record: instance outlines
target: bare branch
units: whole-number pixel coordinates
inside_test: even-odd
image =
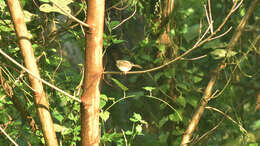
[[[223,119],[214,127],[205,133],[200,137],[197,139],[196,140],[196,141],[191,144],[195,144],[202,139],[211,133],[215,130],[224,122],[225,118],[221,118]]]
[[[209,14],[209,19],[211,23],[211,35],[213,32],[213,22],[211,8],[211,3],[210,2],[212,1],[208,0],[208,4]]]
[[[235,11],[239,8],[243,1],[244,0],[241,0],[239,4],[232,10]],[[237,3],[238,0],[234,1]]]
[[[239,126],[239,127],[243,132],[248,133],[243,127],[243,126],[234,120],[228,115],[220,110],[216,108],[207,106],[207,107],[204,108],[208,109],[213,110],[218,112],[223,115],[228,119]]]
[[[209,26],[211,22],[208,14],[206,5],[203,5],[205,13],[205,15],[207,19]]]
[[[222,34],[220,34],[220,35],[210,39],[211,40],[217,39],[227,34],[232,28],[232,25],[227,31]]]
[[[128,146],[127,142],[128,144],[125,133],[123,129],[121,129],[125,142],[125,146]]]
[[[207,56],[208,55],[203,55],[198,57],[187,59],[183,58],[180,60],[190,60],[195,61],[193,60],[198,60]]]
[[[7,134],[4,130],[4,128],[3,130],[1,126],[0,125],[0,129],[3,134],[16,146],[20,146]]]

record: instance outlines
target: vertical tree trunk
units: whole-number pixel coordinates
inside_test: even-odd
[[[99,113],[100,95],[100,91],[99,87],[102,74],[103,70],[102,63],[102,58],[103,36],[104,18],[105,0],[88,0],[87,2],[88,6],[88,10],[87,14],[88,14],[86,23],[90,26],[86,32],[86,46],[85,57],[86,55],[85,62],[85,72],[83,93],[81,98],[82,102],[81,111],[81,140],[82,138],[81,145],[84,146],[99,146],[100,137],[99,122]]]
[[[40,77],[39,71],[36,62],[31,43],[29,39],[29,35],[24,19],[23,11],[19,2],[19,0],[7,0],[7,3],[14,23],[16,32],[19,42],[19,43],[25,63],[27,69],[37,76]],[[29,79],[30,81],[35,94],[35,98],[34,99],[36,106],[42,129],[46,144],[49,146],[58,146],[56,135],[54,128],[52,119],[49,111],[49,107],[47,99],[44,92],[42,82],[34,78],[33,76],[29,75]]]

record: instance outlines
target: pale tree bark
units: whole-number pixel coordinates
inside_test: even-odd
[[[100,85],[101,77],[103,72],[102,61],[103,34],[104,22],[104,18],[105,0],[88,0],[87,3],[88,5],[87,18],[86,22],[89,26],[86,31],[86,35],[85,68],[83,93],[81,98],[82,102],[81,107],[81,146],[99,146],[100,139],[99,118],[100,91],[99,87]]]
[[[23,13],[19,0],[6,0],[8,6],[13,20],[20,47],[24,60],[27,69],[35,75],[39,77],[40,77],[39,71],[36,62],[29,36],[25,22]],[[36,105],[37,112],[39,117],[41,126],[45,140],[47,146],[58,146],[56,135],[54,128],[53,122],[49,111],[49,105],[44,91],[43,88],[42,82],[30,75],[29,74],[29,79],[31,83],[32,89],[34,90],[35,96],[34,100]]]

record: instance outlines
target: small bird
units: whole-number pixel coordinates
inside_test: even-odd
[[[125,74],[127,74],[125,73],[129,71],[133,68],[131,67],[142,68],[140,65],[137,65],[130,62],[126,60],[117,60],[116,63],[116,65],[120,71],[121,71]]]

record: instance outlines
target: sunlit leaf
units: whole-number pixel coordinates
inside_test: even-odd
[[[199,83],[198,82],[202,81],[203,78],[199,76],[194,76],[193,79],[195,83]]]
[[[113,82],[119,86],[123,91],[127,91],[129,89],[117,80],[115,78],[111,78]]]
[[[125,40],[112,39],[114,40],[111,41],[115,44],[119,44],[125,42]]]
[[[56,132],[60,132],[65,135],[66,134],[68,134],[69,130],[67,127],[54,123],[54,128]]]
[[[147,91],[151,91],[157,88],[151,87],[146,86],[148,87],[143,87],[143,89]]]
[[[214,59],[220,59],[226,57],[228,58],[233,56],[237,54],[237,52],[232,51],[228,51],[224,49],[216,49],[210,53]]]
[[[134,122],[138,122],[138,121],[142,120],[142,118],[140,114],[134,113],[132,117],[131,116],[130,121]]]
[[[68,15],[67,14],[63,12],[60,8],[56,7],[56,5],[53,5],[53,6],[49,4],[42,4],[40,7],[40,11],[48,13],[52,12],[56,12],[60,13],[64,15]],[[60,6],[63,10],[69,13],[71,13],[71,10],[68,5],[69,4],[73,2],[72,0],[50,0],[52,1],[56,4]]]
[[[109,119],[110,113],[107,111],[103,112],[100,112],[100,118],[105,121],[107,121]]]
[[[140,124],[139,123],[136,127],[136,131],[138,134],[138,135],[142,134],[142,125]]]

